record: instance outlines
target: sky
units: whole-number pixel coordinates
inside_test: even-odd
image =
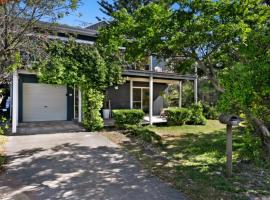
[[[100,18],[107,17],[98,9],[100,8],[97,2],[97,0],[82,0],[82,4],[75,12],[70,15],[65,17],[59,21],[59,23],[64,24],[66,24],[72,26],[78,26],[85,27],[86,25],[90,25],[95,23],[99,21],[95,18],[98,16]]]

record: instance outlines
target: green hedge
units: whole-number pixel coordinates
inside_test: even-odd
[[[169,108],[165,110],[165,114],[167,117],[167,121],[168,125],[182,125],[189,121],[190,118],[192,113],[191,112],[189,109],[185,108]]]
[[[185,124],[196,125],[205,125],[206,123],[206,119],[203,114],[203,108],[201,103],[200,103],[192,105],[190,108],[169,108],[165,110],[165,113],[167,117],[167,121],[168,125],[181,125]]]
[[[125,109],[120,109],[122,110],[113,110],[113,118],[115,119],[115,123],[117,127],[124,128],[126,124],[127,125],[136,125],[141,124],[139,123],[143,120],[145,113],[142,111],[144,110],[134,109],[129,110]]]

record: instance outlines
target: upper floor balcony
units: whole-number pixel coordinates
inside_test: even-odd
[[[124,67],[124,71],[123,75],[129,76],[133,76],[148,77],[152,74],[155,78],[163,78],[177,80],[195,80],[197,75],[193,74],[180,74],[175,71],[171,63],[171,59],[164,59],[153,55],[149,57],[144,60],[130,64],[128,64]]]
[[[123,68],[126,70],[147,71],[149,71],[163,73],[175,73],[171,68],[169,63],[167,59],[159,58],[156,56],[150,56],[150,57],[143,60],[142,61],[130,64],[128,64]]]

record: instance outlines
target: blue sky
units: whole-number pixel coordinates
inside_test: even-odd
[[[87,25],[92,24],[98,21],[96,18],[97,16],[101,18],[103,17],[107,17],[98,9],[100,8],[97,2],[97,0],[82,0],[82,4],[75,13],[65,17],[59,21],[59,23],[74,26],[82,26],[82,27]],[[80,16],[79,14],[80,12]]]

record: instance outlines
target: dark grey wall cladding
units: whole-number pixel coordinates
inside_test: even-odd
[[[111,87],[107,89],[107,91],[106,100],[111,102],[111,108],[114,109],[129,109],[130,107],[130,84],[131,83],[127,82],[125,84],[118,86],[118,89],[115,89],[115,87]],[[153,96],[154,100],[154,114],[158,116],[160,112],[163,107],[163,98],[160,97],[161,92],[165,90],[167,88],[167,84],[159,83],[154,83],[154,92]],[[148,87],[150,83],[142,82],[134,82],[133,85],[135,87]]]
[[[118,86],[118,89],[115,89],[115,87],[110,87],[107,89],[106,96],[106,101],[109,101],[110,99],[111,104],[111,108],[114,109],[129,109],[130,105],[130,83],[128,82],[126,83]]]
[[[19,103],[18,108],[18,119],[19,123],[23,122],[23,83],[38,83],[38,79],[36,75],[24,74],[19,74],[19,83],[18,96],[19,100],[18,105]]]

